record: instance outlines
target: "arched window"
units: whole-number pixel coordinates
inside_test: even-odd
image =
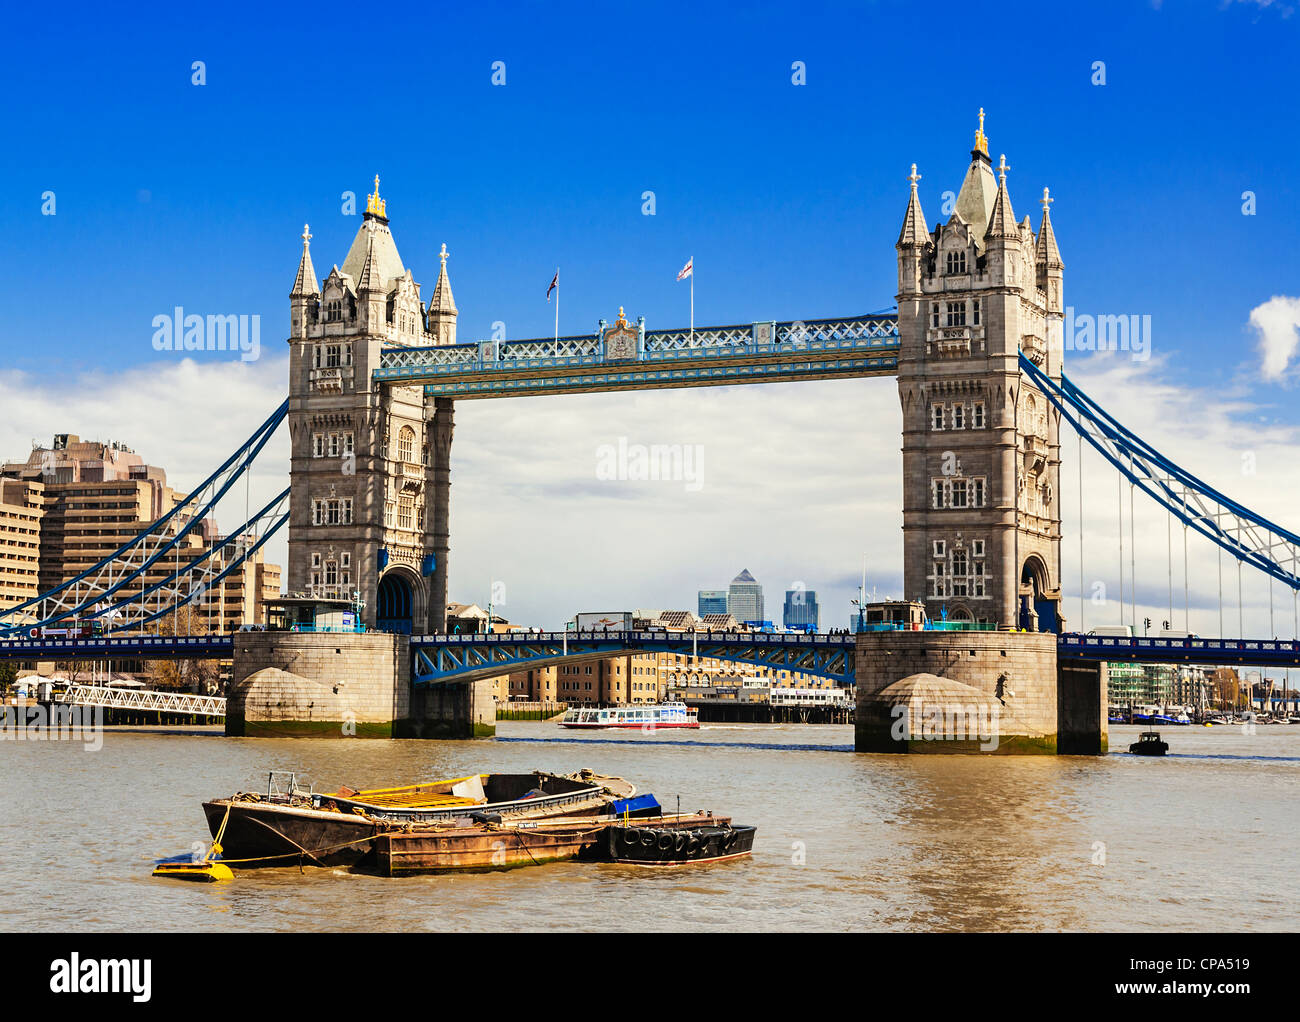
[[[400,461],[407,463],[413,462],[413,454],[415,438],[414,430],[408,426],[403,426],[399,433],[398,444],[398,456]]]

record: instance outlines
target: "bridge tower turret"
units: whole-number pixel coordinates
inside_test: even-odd
[[[981,113],[970,164],[949,220],[926,232],[913,168],[909,201],[898,243],[900,352],[898,384],[903,416],[904,598],[923,600],[932,619],[970,620],[1052,631],[1060,630],[1059,416],[1019,369],[1021,352],[1058,379],[1061,371],[1060,321],[1063,266],[1046,211],[1037,239],[1028,219],[1017,224],[1006,182],[1009,166],[1001,156],[995,180]]]
[[[361,602],[364,622],[394,630],[423,631],[429,608],[428,550],[425,535],[425,478],[428,453],[422,387],[377,386],[372,378],[385,347],[426,346],[433,342],[426,325],[418,286],[398,253],[377,181],[342,268],[334,265],[321,288],[317,286],[304,230],[304,251],[291,296],[290,379],[291,497],[287,591],[291,593]]]

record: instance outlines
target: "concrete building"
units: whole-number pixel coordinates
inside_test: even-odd
[[[727,604],[728,600],[728,594],[726,590],[699,590],[697,596],[697,614],[701,619],[711,615],[724,614],[728,612]]]
[[[728,589],[726,612],[731,614],[740,623],[764,620],[764,599],[762,587],[747,569],[743,569],[731,582]]]
[[[44,502],[43,484],[34,481],[0,478],[0,609],[6,609],[30,600],[39,594],[40,544]]]
[[[186,495],[170,488],[164,468],[146,464],[141,456],[119,442],[83,441],[74,434],[58,434],[49,447],[34,447],[26,461],[0,464],[0,485],[6,495],[20,494],[28,506],[41,506],[37,592],[46,592],[92,568],[184,501]],[[255,554],[225,578],[218,588],[191,603],[180,627],[229,632],[244,624],[265,621],[264,601],[280,595],[280,569]],[[148,586],[165,580],[177,566],[201,555],[226,538],[219,534],[215,520],[201,521],[181,542],[174,556],[162,559],[146,572],[144,580],[128,584],[117,597],[126,600]],[[171,618],[153,622],[149,631],[166,631]]]
[[[800,589],[786,590],[783,611],[783,625],[787,628],[804,628],[810,625],[813,631],[819,631],[820,612],[815,591]]]

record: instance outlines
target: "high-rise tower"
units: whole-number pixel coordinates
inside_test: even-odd
[[[905,598],[923,600],[932,619],[970,620],[1052,631],[1060,630],[1059,415],[1020,370],[1022,353],[1056,380],[1062,372],[1062,265],[1048,210],[1050,198],[1044,188],[1042,221],[1036,236],[1028,216],[1016,223],[1007,184],[1006,158],[991,166],[982,110],[971,161],[950,219],[927,232],[912,165],[910,196],[898,242],[899,395],[903,414],[904,562]]]

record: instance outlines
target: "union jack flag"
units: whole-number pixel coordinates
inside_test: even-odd
[[[558,270],[557,270],[546,292],[546,298],[549,304],[551,292],[558,286]]]

